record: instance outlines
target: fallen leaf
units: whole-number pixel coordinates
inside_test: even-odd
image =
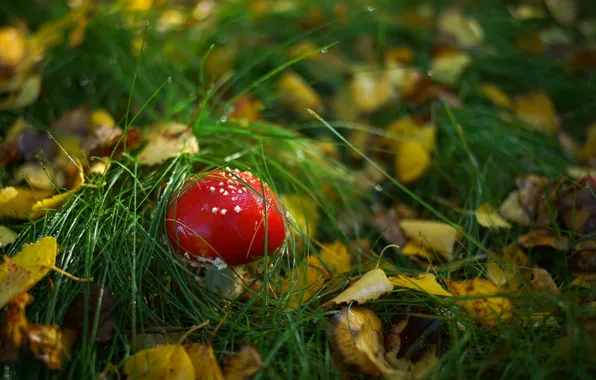
[[[18,89],[7,96],[0,103],[0,110],[16,110],[30,105],[36,101],[41,90],[41,75],[35,74],[26,78]]]
[[[64,327],[70,328],[78,332],[80,336],[86,335],[91,337],[91,332],[94,332],[94,342],[105,342],[111,339],[116,322],[114,317],[111,312],[115,304],[115,301],[111,294],[109,287],[101,287],[97,285],[92,285],[89,290],[88,300],[85,303],[85,295],[81,294],[74,303],[70,306],[65,315],[62,325]],[[89,332],[84,332],[85,310],[87,311],[87,321],[95,321],[88,326]],[[90,329],[94,324],[97,317],[97,329],[94,331]]]
[[[29,188],[21,187],[6,187],[0,190],[0,216],[2,216],[17,219],[27,220],[31,212],[32,208],[39,200],[52,195],[53,191],[35,191]]]
[[[41,361],[50,369],[58,370],[62,368],[74,344],[75,338],[66,331],[62,331],[58,325],[29,324],[27,328],[27,333],[29,344],[29,349],[37,359]]]
[[[38,218],[44,215],[48,211],[58,209],[61,207],[80,190],[85,182],[84,172],[80,163],[77,161],[76,172],[72,186],[69,190],[45,199],[39,200],[32,206],[30,214],[29,214],[31,218]]]
[[[263,364],[262,360],[257,348],[252,345],[246,344],[239,347],[237,352],[230,357],[226,359],[225,364],[223,369],[225,380],[245,380],[258,373],[261,368],[262,368]]]
[[[65,186],[65,182],[66,180],[62,171],[56,170],[50,165],[42,165],[39,163],[33,162],[23,163],[16,171],[15,176],[18,182],[25,181],[29,185],[36,189],[48,191],[52,191],[53,193],[55,187],[61,187]]]
[[[530,33],[522,35],[516,39],[516,44],[517,48],[521,50],[525,53],[531,56],[538,56],[544,53],[545,48],[540,31],[535,31]]]
[[[307,115],[307,109],[311,109],[316,112],[322,111],[323,107],[323,101],[320,95],[299,75],[294,72],[284,72],[277,82],[277,88],[279,95],[280,101],[283,107],[299,115]]]
[[[408,66],[412,64],[414,56],[413,50],[408,47],[393,47],[388,50],[385,54],[385,60],[387,65],[404,65]]]
[[[529,259],[523,250],[516,245],[512,245],[499,252],[492,254],[490,258],[485,265],[486,272],[488,277],[497,287],[502,288],[507,285],[507,289],[518,289],[520,281],[526,279],[522,275],[522,268],[529,268]]]
[[[579,184],[574,184],[566,191],[564,195],[560,196],[556,204],[562,220],[565,226],[575,232],[581,234],[588,236],[596,232],[596,177],[585,177],[579,180]]]
[[[400,247],[404,246],[406,242],[404,235],[400,227],[400,219],[397,214],[397,212],[394,208],[390,208],[374,206],[373,209],[373,214],[371,220],[376,229],[381,233],[387,242],[394,244]]]
[[[147,135],[148,144],[141,150],[137,156],[139,163],[143,165],[152,166],[162,163],[168,159],[177,157],[183,154],[194,154],[198,152],[199,148],[198,142],[191,129],[187,125],[171,122],[169,123],[160,123],[152,125]]]
[[[495,104],[501,107],[509,109],[513,109],[513,102],[509,96],[505,92],[495,85],[490,83],[486,83],[479,86],[480,91],[489,99]]]
[[[480,24],[473,18],[463,15],[459,9],[455,8],[448,8],[441,13],[438,17],[438,22],[437,29],[439,34],[439,38],[448,44],[453,43],[462,48],[466,49],[479,47],[484,41],[484,32]]]
[[[321,260],[331,272],[332,274],[337,275],[345,273],[350,270],[351,256],[346,246],[341,241],[337,241],[331,244],[323,244],[321,247],[321,251],[320,256]]]
[[[190,359],[192,366],[194,369],[194,375],[196,380],[225,380],[221,369],[216,359],[210,344],[193,343],[193,344],[183,345],[187,355]]]
[[[503,321],[512,317],[513,315],[512,311],[513,307],[511,303],[507,298],[496,296],[500,291],[494,284],[487,280],[476,278],[472,280],[457,281],[444,280],[452,295],[475,299],[456,301],[458,305],[465,308],[469,316],[474,319],[480,324],[492,327],[499,321]]]
[[[422,177],[428,170],[431,162],[430,153],[426,150],[419,143],[411,141],[400,143],[395,159],[395,170],[397,179],[404,184],[410,184]]]
[[[347,91],[349,92],[352,105],[361,112],[370,113],[379,109],[390,101],[395,94],[384,72],[370,68],[363,69],[355,73],[347,86]]]
[[[204,69],[207,76],[213,80],[218,80],[223,78],[233,72],[240,49],[238,42],[233,41],[223,44],[219,44],[214,47],[205,58]]]
[[[444,289],[437,281],[437,277],[430,273],[423,273],[415,276],[403,275],[399,275],[395,277],[390,277],[389,280],[394,286],[411,289],[434,295],[450,297],[452,294]]]
[[[559,22],[569,26],[575,22],[577,18],[577,14],[578,8],[576,0],[545,0],[545,3],[552,16]]]
[[[557,237],[553,231],[542,229],[536,229],[518,237],[518,243],[526,248],[543,247],[551,247],[561,251],[567,251],[570,249],[570,245],[569,238],[566,236]]]
[[[591,249],[579,252],[570,257],[568,263],[570,270],[575,272],[590,273],[596,272],[596,248]]]
[[[581,274],[576,277],[569,285],[581,287],[594,290],[595,288],[596,290],[596,273],[592,273],[590,274]]]
[[[439,83],[452,86],[456,84],[463,73],[465,71],[472,61],[471,56],[467,53],[463,52],[459,52],[454,54],[440,55],[433,58],[430,64],[429,71],[432,72],[432,76],[435,81]]]
[[[152,379],[175,379],[186,380],[195,378],[195,369],[191,360],[184,348],[180,345],[166,345],[150,349],[140,351],[128,358],[124,365],[124,374],[130,378],[151,380]],[[201,367],[201,371],[205,371],[205,367]]]
[[[519,118],[536,129],[545,132],[552,133],[556,133],[559,128],[555,107],[550,98],[545,92],[541,91],[518,95],[515,99],[515,111]]]
[[[586,130],[586,136],[584,144],[581,150],[580,154],[582,161],[587,162],[591,159],[596,161],[596,123],[589,126]]]
[[[0,248],[2,248],[13,243],[17,239],[18,235],[17,233],[8,228],[4,226],[0,226]]]
[[[2,334],[5,338],[9,339],[16,348],[20,348],[27,338],[27,331],[29,323],[28,322],[25,311],[26,307],[33,301],[33,296],[26,293],[22,293],[10,301],[6,314],[4,324],[2,330]]]
[[[420,245],[415,242],[408,242],[401,248],[400,253],[406,256],[414,256],[419,257],[423,259],[431,261],[436,259],[436,255],[434,255],[431,251],[429,255],[429,250]]]
[[[455,243],[459,238],[458,230],[454,227],[443,222],[422,220],[410,219],[401,221],[400,225],[405,235],[414,242],[422,246],[430,249],[438,253],[447,259],[451,259],[453,252],[453,247]]]
[[[499,214],[503,216],[507,220],[523,226],[527,226],[530,225],[530,218],[523,209],[520,204],[519,191],[512,191],[507,197],[500,206],[499,210]]]
[[[242,123],[253,121],[260,119],[260,111],[263,106],[263,104],[260,100],[256,99],[252,100],[249,96],[243,95],[237,99],[234,103],[232,107],[232,111],[228,115],[229,120],[234,121],[238,121]]]
[[[319,221],[320,219],[320,214],[317,205],[310,199],[302,195],[296,194],[284,194],[279,197],[283,206],[288,211],[291,226],[297,233],[297,237],[306,237],[310,239],[315,239]]]
[[[479,224],[484,227],[496,229],[503,228],[507,229],[511,228],[511,224],[504,219],[493,206],[488,203],[484,203],[476,210],[474,214]]]
[[[10,258],[5,257],[3,262],[0,266],[0,282],[2,290],[0,293],[0,309],[6,305],[10,300],[22,293],[25,293],[47,274],[55,264],[58,246],[56,240],[52,237],[44,237],[37,242],[32,244],[25,244],[20,252]]]
[[[560,295],[561,292],[549,272],[544,269],[535,266],[532,270],[532,276],[530,282],[532,290],[538,293],[544,292],[548,292],[555,295]]]
[[[336,357],[336,364],[349,370],[369,375],[381,375],[389,376],[393,379],[407,378],[406,372],[391,367],[384,357],[384,351],[381,321],[370,309],[352,307],[344,308],[338,313],[334,315],[328,331],[333,352]]]
[[[569,177],[576,180],[579,180],[586,177],[596,177],[596,168],[587,167],[571,166],[572,167],[568,167],[566,172]]]
[[[330,273],[325,268],[317,256],[311,255],[300,264],[293,268],[287,278],[282,282],[281,289],[283,293],[289,294],[289,307],[294,309],[310,300],[324,285],[326,281],[332,277]]]
[[[383,295],[393,290],[394,285],[390,282],[382,269],[375,269],[368,272],[357,281],[336,297],[323,305],[324,307],[328,307],[345,303],[357,302],[361,305],[369,301],[377,299]]]

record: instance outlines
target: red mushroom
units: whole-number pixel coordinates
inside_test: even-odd
[[[214,263],[224,263],[231,266],[246,264],[262,257],[266,251],[271,254],[282,245],[285,239],[285,223],[280,211],[279,201],[268,185],[249,173],[236,170],[216,170],[200,178],[187,181],[180,192],[173,195],[168,207],[166,225],[169,239],[174,249],[188,260],[195,261],[210,261]]]

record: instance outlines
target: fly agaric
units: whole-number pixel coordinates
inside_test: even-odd
[[[216,265],[226,264],[231,266],[247,264],[262,257],[266,251],[271,254],[282,245],[285,239],[285,223],[280,211],[279,201],[268,185],[249,172],[229,170],[214,170],[199,178],[187,181],[179,193],[175,193],[168,206],[166,224],[169,240],[176,251],[192,262],[210,262]]]

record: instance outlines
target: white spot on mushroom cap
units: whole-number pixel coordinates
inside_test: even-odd
[[[222,188],[220,188],[219,193],[224,193],[225,190]]]
[[[238,213],[242,210],[240,206],[236,205],[234,209],[235,212]]]
[[[216,190],[215,187],[211,186],[210,189],[210,190],[213,194]]]
[[[227,196],[229,194],[228,191],[224,191],[223,194],[225,196]]]
[[[223,186],[225,184],[223,182],[219,182],[219,186]]]
[[[217,213],[218,209],[217,207],[213,207],[212,209],[212,213],[215,213],[213,214]]]
[[[222,209],[221,212],[222,215],[224,215],[228,212],[227,211],[226,209]]]

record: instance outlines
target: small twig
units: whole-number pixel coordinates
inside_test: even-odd
[[[376,269],[379,267],[380,263],[381,260],[385,252],[388,248],[395,248],[399,249],[402,248],[398,245],[394,244],[390,244],[383,248],[382,252],[380,254],[376,265],[375,268]]]
[[[81,282],[89,282],[93,281],[93,277],[92,277],[85,279],[79,278],[55,266],[52,266],[52,270],[53,270],[74,281]]]
[[[204,327],[210,323],[210,321],[208,320],[198,325],[194,326],[183,335],[180,339],[178,343],[179,345],[186,340],[187,337],[191,334]]]
[[[228,317],[230,313],[231,310],[229,306],[228,305],[226,313],[224,316],[215,328],[212,333],[211,336],[208,341],[207,344],[211,345],[212,342],[216,334],[219,330],[223,323]]]

